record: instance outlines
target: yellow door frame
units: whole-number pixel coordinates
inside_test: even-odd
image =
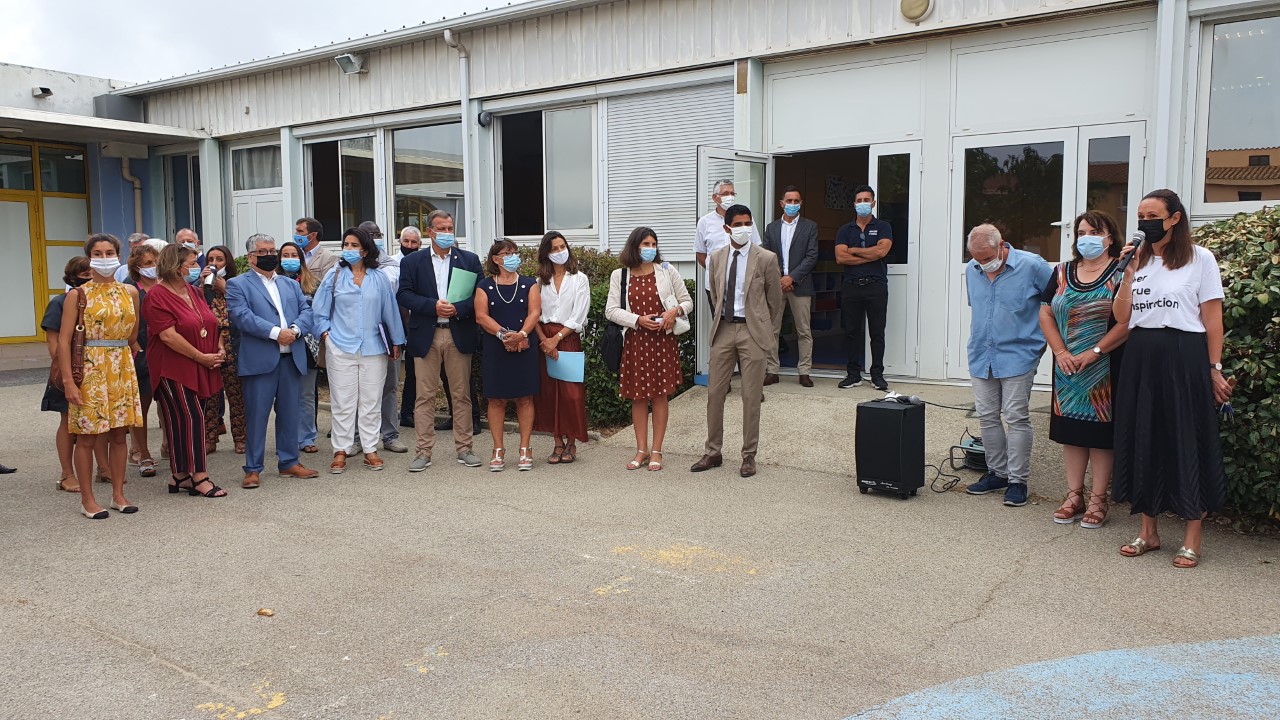
[[[32,304],[36,328],[36,335],[21,337],[0,337],[0,344],[13,344],[45,341],[45,333],[39,325],[49,301],[52,297],[62,293],[61,289],[51,288],[48,267],[48,247],[80,247],[83,243],[76,241],[46,241],[44,203],[46,197],[57,198],[81,199],[85,201],[85,220],[86,238],[91,227],[91,216],[87,146],[78,144],[4,138],[1,142],[5,144],[30,147],[31,153],[35,190],[0,190],[0,200],[28,202],[28,209],[33,293]],[[77,150],[84,154],[83,168],[85,175],[85,193],[44,192],[40,158],[41,149]]]

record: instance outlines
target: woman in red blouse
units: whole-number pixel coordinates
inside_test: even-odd
[[[147,323],[150,374],[169,449],[172,477],[168,492],[176,493],[185,488],[191,496],[224,497],[227,493],[208,478],[205,447],[205,410],[202,403],[222,390],[220,368],[226,356],[225,349],[220,347],[217,320],[207,305],[202,294],[187,283],[200,273],[195,252],[183,246],[170,245],[161,252],[157,264],[158,284],[147,295],[142,310]]]

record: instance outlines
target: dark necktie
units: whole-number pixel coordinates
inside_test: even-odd
[[[727,273],[727,287],[725,299],[723,305],[723,314],[725,318],[731,319],[735,316],[736,280],[738,262],[740,251],[734,250],[732,260]]]

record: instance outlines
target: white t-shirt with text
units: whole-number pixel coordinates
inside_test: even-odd
[[[1136,270],[1132,291],[1132,313],[1128,327],[1153,329],[1168,328],[1199,333],[1205,332],[1199,306],[1208,301],[1225,298],[1218,264],[1212,252],[1200,246],[1194,246],[1194,256],[1190,263],[1175,270],[1166,269],[1160,257],[1153,257],[1146,266]]]

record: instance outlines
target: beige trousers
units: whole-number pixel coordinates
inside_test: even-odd
[[[471,450],[473,425],[470,387],[471,377],[471,355],[461,353],[454,344],[451,332],[448,327],[439,327],[434,334],[433,343],[426,356],[414,358],[416,382],[416,396],[414,415],[417,445],[416,454],[431,457],[435,441],[435,421],[437,396],[440,380],[440,369],[443,364],[453,403],[453,431],[456,452],[460,453]]]
[[[709,390],[707,416],[708,432],[705,453],[709,455],[722,455],[724,404],[730,389],[735,366],[740,367],[743,410],[743,433],[742,458],[754,458],[758,449],[761,404],[765,371],[766,353],[751,337],[746,324],[722,321],[711,341],[709,364]]]
[[[779,310],[773,319],[774,336],[780,336],[785,308],[789,307],[792,313],[798,339],[799,351],[797,370],[800,375],[810,375],[812,368],[813,338],[811,328],[812,296],[799,296],[792,292],[784,292],[785,306]],[[767,374],[778,374],[780,367],[778,346],[775,342],[770,348],[766,368]]]

